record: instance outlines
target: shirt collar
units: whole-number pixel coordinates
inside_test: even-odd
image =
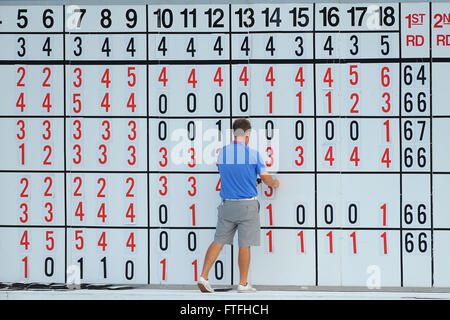
[[[235,144],[239,144],[243,146],[246,146],[246,144],[238,141],[237,140],[233,140],[234,145]]]

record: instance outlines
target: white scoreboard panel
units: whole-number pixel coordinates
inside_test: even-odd
[[[450,91],[448,85],[450,70],[450,3],[315,3],[262,4],[46,6],[0,6],[0,151],[0,282],[73,283],[79,276],[82,283],[196,284],[207,247],[213,238],[219,201],[220,182],[214,157],[222,145],[229,142],[232,120],[249,116],[254,128],[254,139],[269,168],[282,182],[278,190],[259,185],[261,209],[261,247],[253,247],[250,280],[254,285],[424,287],[450,287]],[[213,284],[234,284],[238,283],[237,244],[224,248],[209,275]],[[179,148],[183,138],[190,148]]]

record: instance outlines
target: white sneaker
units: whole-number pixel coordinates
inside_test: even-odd
[[[244,286],[240,284],[238,286],[238,292],[241,293],[252,293],[258,291],[250,285],[250,283],[246,282],[248,283]]]
[[[206,280],[202,277],[201,276],[197,284],[201,292],[208,293],[213,293],[214,291],[214,290],[211,286],[208,280]]]

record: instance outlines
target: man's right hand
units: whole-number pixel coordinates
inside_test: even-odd
[[[279,180],[277,179],[272,180],[274,181],[272,186],[275,188],[278,188],[280,184]]]
[[[273,179],[272,175],[266,172],[265,172],[261,174],[260,175],[260,176],[263,182],[267,185],[272,187],[277,188],[279,187],[280,183],[278,179]]]

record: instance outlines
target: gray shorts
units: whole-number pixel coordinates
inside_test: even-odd
[[[259,201],[255,199],[256,200],[240,200],[236,201],[224,200],[218,207],[218,217],[215,235],[214,242],[224,244],[232,244],[236,229],[238,232],[238,239],[239,247],[250,246],[260,246],[260,217],[259,213],[260,207]]]

